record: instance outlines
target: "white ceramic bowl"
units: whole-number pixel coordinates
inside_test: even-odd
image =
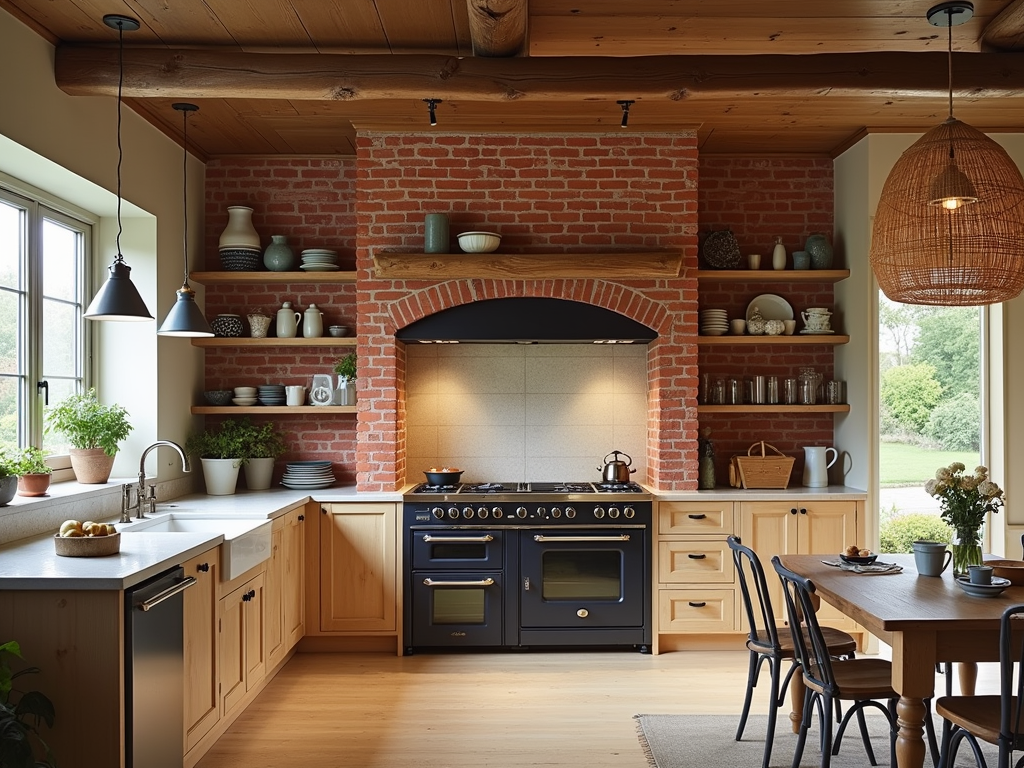
[[[249,406],[254,405],[258,402],[258,398],[254,397],[236,397],[232,399],[233,403],[238,406]]]
[[[487,253],[495,251],[499,246],[501,239],[501,235],[496,233],[484,232],[466,232],[458,235],[459,245],[464,252],[471,253]]]
[[[257,387],[236,387],[234,390],[234,396],[244,398],[249,397],[255,397],[257,394]]]

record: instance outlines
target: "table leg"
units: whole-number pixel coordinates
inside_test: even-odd
[[[978,669],[978,665],[974,662],[960,662],[958,665],[960,689],[961,695],[968,696],[973,696],[975,693]]]
[[[918,698],[901,696],[897,704],[897,722],[899,730],[896,742],[896,756],[898,768],[923,768],[926,750],[926,746],[923,738],[924,732],[924,718],[926,714],[926,709],[922,698]]]
[[[805,686],[802,675],[802,672],[798,670],[794,675],[790,682],[790,693],[792,710],[789,716],[791,721],[792,733],[798,733],[803,715],[803,709],[805,693]]]

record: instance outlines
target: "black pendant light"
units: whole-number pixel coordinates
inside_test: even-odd
[[[184,276],[182,287],[177,290],[176,301],[158,330],[158,335],[178,337],[211,337],[215,335],[195,300],[195,293],[188,282],[188,210],[187,181],[187,129],[189,113],[199,110],[195,104],[177,102],[172,104],[173,108],[182,112],[183,120],[183,220],[184,237],[183,246]]]
[[[112,14],[103,17],[103,21],[107,26],[118,30],[119,46],[119,73],[117,103],[117,146],[118,152],[117,175],[117,219],[116,258],[109,268],[109,277],[96,294],[83,316],[91,320],[120,321],[144,321],[154,319],[130,278],[131,269],[125,262],[120,247],[120,239],[122,231],[121,214],[121,164],[123,155],[121,143],[121,112],[123,77],[123,31],[137,31],[140,27],[139,22],[131,17]]]

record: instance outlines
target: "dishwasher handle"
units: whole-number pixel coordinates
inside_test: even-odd
[[[138,604],[138,608],[144,612],[152,609],[166,600],[182,592],[197,583],[197,578],[189,576],[178,583],[164,590],[150,598]]]

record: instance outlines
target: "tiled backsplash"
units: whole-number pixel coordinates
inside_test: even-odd
[[[459,345],[411,345],[407,347],[407,448],[409,480],[419,479],[421,471],[432,466],[457,466],[465,470],[465,481],[573,481],[601,479],[598,466],[605,455],[616,449],[631,455],[637,478],[644,479],[647,436],[647,348],[643,346],[463,344]]]

